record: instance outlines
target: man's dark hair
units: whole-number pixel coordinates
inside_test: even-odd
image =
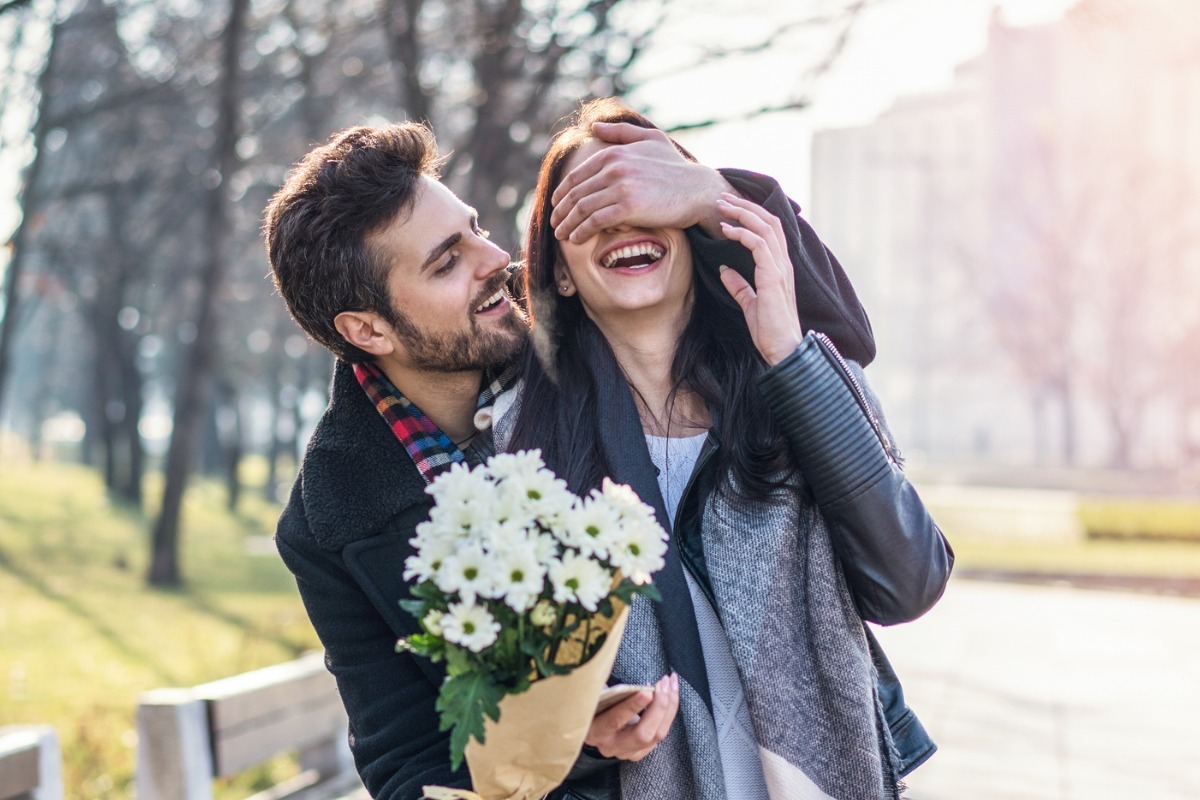
[[[352,362],[371,361],[372,356],[347,342],[335,328],[334,319],[342,311],[374,311],[391,324],[398,325],[387,287],[388,262],[367,243],[368,237],[393,221],[399,214],[411,211],[422,175],[437,179],[440,162],[433,133],[423,125],[409,122],[377,127],[359,126],[335,134],[328,143],[307,153],[266,207],[263,229],[274,283],[300,327],[340,358]]]

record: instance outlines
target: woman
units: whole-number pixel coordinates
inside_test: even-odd
[[[667,567],[656,577],[664,603],[635,603],[613,676],[619,683],[655,684],[657,691],[631,701],[645,707],[632,744],[610,726],[594,725],[588,739],[601,756],[617,756],[622,798],[895,798],[900,776],[929,754],[898,753],[885,710],[896,698],[882,695],[876,682],[887,669],[862,620],[890,623],[917,617],[937,600],[948,576],[953,555],[902,474],[858,368],[842,360],[828,340],[802,329],[781,221],[732,194],[720,202],[724,233],[754,255],[753,284],[731,268],[716,274],[694,267],[687,238],[680,229],[607,229],[583,242],[557,241],[550,224],[553,192],[566,172],[605,146],[590,136],[594,121],[619,121],[654,126],[609,99],[584,106],[575,124],[557,138],[542,164],[527,243],[525,286],[533,320],[535,345],[523,363],[523,386],[511,412],[498,407],[497,443],[512,449],[540,447],[547,462],[578,492],[588,491],[607,474],[634,487],[672,533]]]

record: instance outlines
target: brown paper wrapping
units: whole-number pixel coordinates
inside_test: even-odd
[[[485,719],[485,744],[471,740],[464,751],[475,792],[432,786],[424,787],[425,797],[431,800],[539,800],[563,782],[576,762],[595,713],[597,700],[608,682],[620,643],[628,614],[628,607],[620,609],[604,644],[589,661],[566,675],[554,676],[535,681],[526,692],[504,697],[500,702],[500,722]]]

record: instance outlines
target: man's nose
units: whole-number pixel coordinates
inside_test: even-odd
[[[509,253],[498,245],[489,240],[482,240],[486,249],[485,258],[481,259],[481,263],[482,267],[481,272],[484,277],[490,276],[497,271],[507,268],[511,262],[511,258]]]

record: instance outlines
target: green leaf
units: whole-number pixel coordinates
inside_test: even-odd
[[[402,609],[418,620],[423,619],[428,610],[428,603],[424,600],[405,599],[398,602]]]
[[[498,703],[505,693],[486,673],[468,672],[457,676],[449,677],[442,683],[436,707],[440,714],[440,730],[450,730],[451,768],[457,770],[462,762],[467,744],[471,737],[482,744],[485,740],[484,727],[484,716],[498,722],[500,712]]]
[[[662,602],[662,596],[658,587],[653,584],[646,584],[636,588],[636,593],[646,597],[651,600],[657,602]]]

